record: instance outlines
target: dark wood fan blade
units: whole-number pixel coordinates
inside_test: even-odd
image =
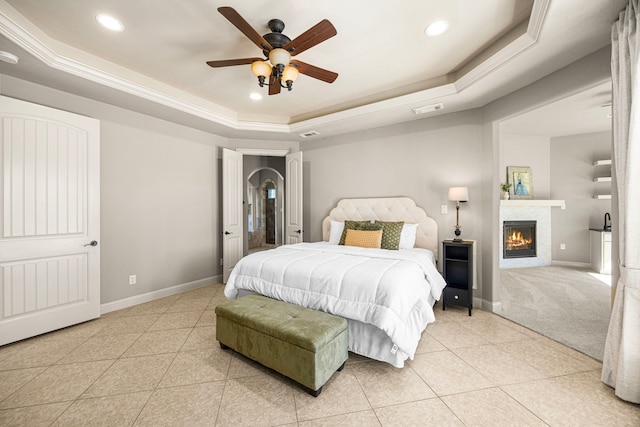
[[[298,60],[292,60],[291,63],[297,66],[299,72],[306,75],[328,83],[333,83],[337,79],[338,75],[337,73],[308,64]]]
[[[295,49],[290,53],[294,56],[328,39],[336,35],[337,33],[336,29],[328,20],[324,19],[308,30],[288,43],[283,48],[287,50]]]
[[[247,37],[262,50],[266,50],[268,51],[272,50],[272,46],[258,33],[253,28],[235,9],[228,7],[219,7],[218,10],[223,16],[237,28]]]
[[[215,68],[231,66],[240,65],[250,64],[256,61],[262,61],[265,59],[259,58],[244,58],[240,59],[221,60],[217,61],[207,61],[207,64],[212,67]]]
[[[280,83],[273,75],[270,76],[269,83],[269,95],[273,95],[278,94],[281,92],[281,88]]]

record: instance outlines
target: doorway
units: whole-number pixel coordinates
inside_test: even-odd
[[[244,193],[245,207],[244,211],[245,219],[245,246],[244,255],[254,252],[277,247],[284,243],[284,238],[285,174],[285,158],[269,156],[244,156],[243,165],[246,175]]]
[[[282,245],[284,240],[284,180],[283,175],[273,168],[267,167],[252,171],[246,181],[246,235],[247,247],[246,254],[262,250],[269,249]]]
[[[303,162],[303,153],[299,151],[292,153],[263,153],[270,150],[252,150],[253,156],[245,156],[240,149],[238,151],[222,148],[222,208],[222,252],[223,282],[227,282],[232,270],[238,261],[248,253],[248,241],[247,226],[248,222],[247,195],[247,188],[245,184],[249,175],[245,171],[249,170],[253,171],[265,167],[275,169],[283,178],[282,183],[278,182],[279,188],[284,188],[282,199],[283,213],[284,218],[282,227],[283,233],[283,244],[290,244],[301,243],[304,235],[302,227],[303,215],[303,188],[302,184]],[[253,162],[250,166],[244,164]]]
[[[551,209],[551,240],[547,249],[551,252],[550,266],[497,269],[494,294],[501,305],[496,313],[602,361],[610,311],[610,277],[592,272],[590,246],[590,229],[603,229],[603,216],[612,209],[610,199],[602,196],[611,193],[611,180],[598,178],[608,172],[597,169],[598,160],[611,158],[611,119],[607,116],[610,111],[602,108],[611,100],[610,81],[500,122],[498,140],[498,180],[503,181],[510,165],[527,166],[533,169],[535,193],[531,195],[533,200],[565,200],[567,209]],[[499,201],[501,205],[509,206],[510,201]],[[536,250],[543,250],[541,239]],[[498,222],[495,229],[500,229],[504,225]]]

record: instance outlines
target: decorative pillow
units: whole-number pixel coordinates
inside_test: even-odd
[[[356,246],[366,248],[380,248],[383,233],[383,229],[377,230],[368,230],[346,229],[345,246]]]
[[[417,231],[419,224],[404,224],[402,228],[401,236],[400,238],[399,249],[409,249],[413,248],[415,244]]]
[[[381,249],[398,250],[404,221],[393,222],[377,221],[376,219],[375,224],[383,224],[383,232],[381,245]]]
[[[365,230],[382,230],[383,226],[380,224],[375,224],[368,220],[364,221],[345,220],[344,225],[344,229],[339,242],[340,246],[345,244],[346,232],[348,229]]]
[[[339,244],[345,226],[344,222],[340,222],[332,220],[331,221],[331,226],[330,231],[329,242],[327,243],[334,244]]]

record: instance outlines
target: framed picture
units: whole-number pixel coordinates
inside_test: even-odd
[[[533,199],[532,173],[530,167],[521,167],[507,166],[507,175],[508,183],[512,184],[510,188],[510,199]]]

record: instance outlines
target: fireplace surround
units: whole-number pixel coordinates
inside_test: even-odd
[[[516,268],[535,267],[551,265],[551,212],[552,208],[560,208],[562,211],[565,207],[565,200],[537,200],[501,200],[498,227],[500,232],[498,237],[499,247],[499,268]],[[536,221],[536,256],[516,258],[504,258],[504,251],[503,244],[504,240],[503,231],[503,223],[506,221]]]
[[[511,220],[503,222],[503,259],[514,258],[536,257],[536,243],[537,237],[535,220]]]

